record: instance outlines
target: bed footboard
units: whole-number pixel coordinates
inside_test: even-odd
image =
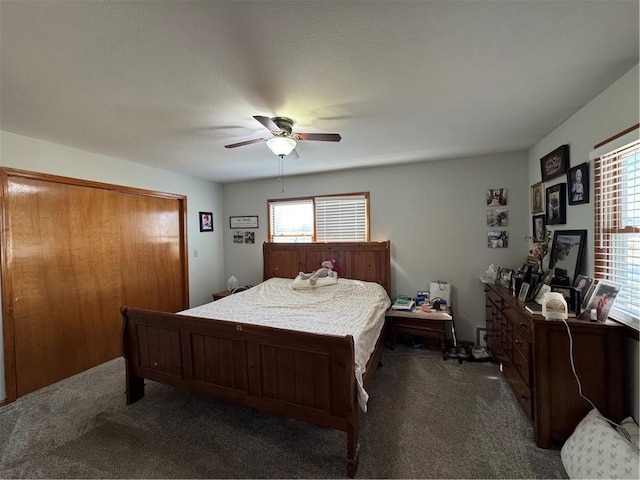
[[[132,404],[144,396],[144,378],[211,396],[218,399],[309,422],[316,425],[340,430],[347,433],[347,473],[353,478],[357,467],[359,420],[360,411],[356,396],[354,369],[354,344],[352,336],[321,335],[295,331],[123,307],[121,311],[123,319],[122,342],[126,368],[126,404]]]

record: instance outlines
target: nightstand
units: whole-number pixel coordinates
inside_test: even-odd
[[[439,340],[443,356],[443,359],[447,360],[446,337],[447,328],[451,331],[453,346],[457,353],[457,343],[452,310],[432,312],[423,312],[420,307],[412,311],[389,310],[385,313],[388,320],[391,334],[391,348],[394,347],[397,334],[404,333],[420,337],[434,337]]]
[[[231,291],[229,290],[224,290],[219,292],[213,293],[213,299],[214,301],[219,300],[227,296],[231,295]]]

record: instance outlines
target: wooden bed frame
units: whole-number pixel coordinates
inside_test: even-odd
[[[359,426],[361,410],[357,400],[353,337],[315,334],[276,328],[130,308],[125,306],[121,310],[123,319],[122,342],[126,368],[126,402],[131,404],[144,397],[144,378],[210,396],[218,399],[309,422],[316,425],[341,430],[347,433],[347,473],[352,479],[357,471]],[[390,241],[378,242],[294,244],[264,244],[264,280],[274,277],[293,278],[301,271],[310,272],[317,269],[324,259],[336,259],[342,277],[380,283],[389,292],[390,286]],[[369,388],[380,359],[384,334],[382,334],[368,362],[363,380],[365,389]]]

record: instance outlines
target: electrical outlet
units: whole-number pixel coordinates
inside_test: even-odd
[[[194,257],[198,257],[198,250],[196,249],[194,249],[193,254]]]

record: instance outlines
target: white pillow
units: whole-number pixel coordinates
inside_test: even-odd
[[[617,431],[638,449],[639,447],[639,427],[635,422],[632,417],[628,417],[622,421],[619,427],[615,427]]]
[[[639,478],[639,453],[637,449],[610,425],[608,421],[594,408],[585,417],[577,426],[572,434],[564,444],[561,450],[561,460],[570,479],[577,479],[596,478],[600,479]]]
[[[304,280],[298,275],[294,280],[292,285],[292,289],[307,289],[337,284],[338,278],[333,276],[321,277],[317,279],[315,285],[311,285],[308,279]]]

